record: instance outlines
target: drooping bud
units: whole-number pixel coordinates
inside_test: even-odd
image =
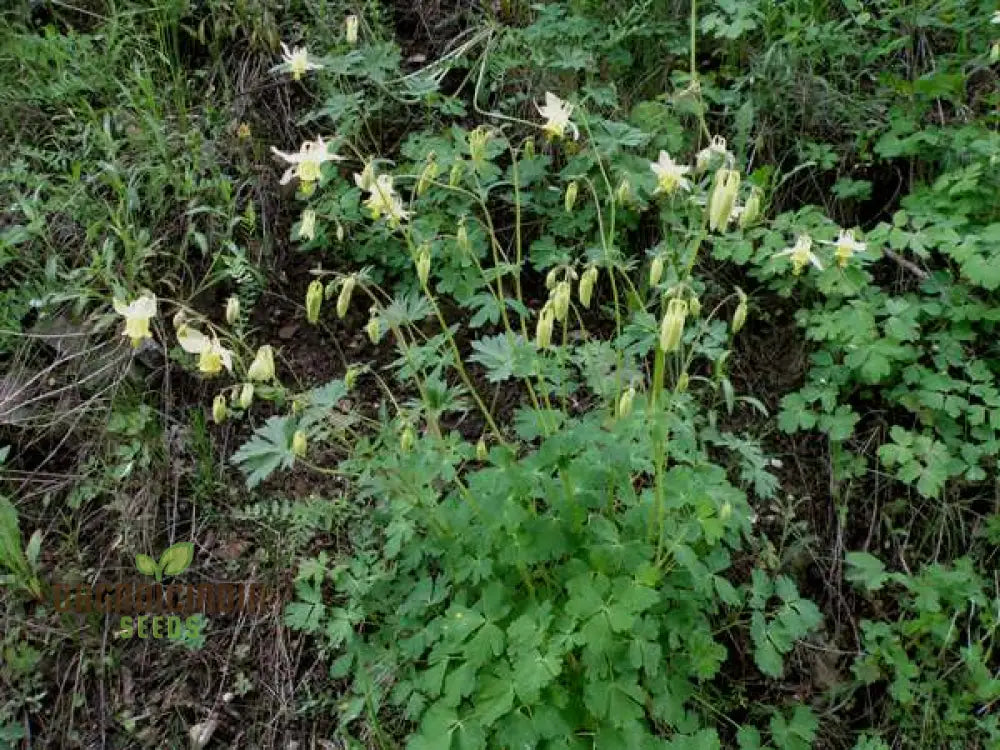
[[[234,296],[230,296],[226,301],[225,312],[225,318],[228,324],[232,325],[236,323],[239,317],[240,311],[240,302],[238,297]]]
[[[553,328],[553,316],[550,305],[546,303],[541,312],[536,327],[536,344],[541,349],[545,349],[550,345]]]
[[[253,384],[248,382],[243,384],[240,391],[238,399],[238,405],[245,410],[249,408],[252,404],[255,390]]]
[[[323,298],[323,283],[317,279],[311,282],[307,290],[305,305],[307,319],[309,323],[314,324],[318,322]]]
[[[668,353],[678,350],[682,338],[687,308],[687,302],[678,298],[670,299],[661,325],[660,336],[660,346],[663,351]]]
[[[220,424],[225,421],[227,414],[227,401],[225,396],[221,394],[215,396],[213,401],[212,414],[213,419],[216,424]]]
[[[343,242],[345,235],[345,231],[343,226],[338,220],[336,223],[336,237],[338,242]]]
[[[300,458],[306,457],[307,449],[307,440],[305,432],[301,430],[297,430],[294,434],[292,440],[291,451],[294,456]]]
[[[347,43],[353,46],[357,43],[358,39],[359,23],[358,15],[348,15],[345,19],[345,35]]]
[[[415,189],[416,196],[420,196],[424,194],[432,181],[435,180],[438,175],[440,168],[432,154],[428,160],[422,172]]]
[[[306,401],[300,398],[295,398],[292,402],[292,410],[293,414],[297,415],[301,413],[305,409],[306,405]]]
[[[415,435],[411,426],[407,425],[402,431],[400,439],[400,449],[405,453],[409,452],[413,447],[415,440]]]
[[[533,137],[528,137],[524,142],[523,147],[523,151],[525,158],[530,159],[534,158],[536,154],[535,146],[535,142]]]
[[[633,407],[633,403],[636,392],[634,386],[630,386],[621,396],[618,403],[617,412],[617,416],[620,418],[626,418],[631,414]]]
[[[590,303],[594,287],[598,277],[598,270],[596,266],[591,266],[584,271],[581,277],[578,291],[581,304],[584,308],[589,308]]]
[[[663,256],[657,255],[653,260],[651,264],[649,278],[649,286],[654,287],[658,284],[662,277],[664,266]]]
[[[453,187],[457,186],[461,179],[464,171],[464,162],[460,160],[455,160],[451,169],[449,177],[449,186]]]
[[[381,337],[381,326],[379,317],[376,316],[372,316],[366,326],[366,332],[372,344],[378,344]]]
[[[336,310],[338,318],[343,319],[347,312],[356,282],[355,278],[352,274],[344,279],[338,299]]]
[[[571,181],[566,189],[564,199],[564,208],[567,213],[571,213],[577,198],[579,188],[577,181]]]
[[[675,389],[678,393],[683,393],[687,391],[689,383],[689,376],[686,371],[681,373],[681,374],[677,381]]]
[[[482,461],[486,461],[488,457],[488,452],[486,444],[484,438],[480,437],[476,445],[476,454],[477,460]]]
[[[311,209],[305,209],[302,214],[297,238],[309,241],[315,240],[316,220],[317,216],[315,210]]]
[[[761,193],[758,187],[751,188],[751,194],[748,198],[739,217],[739,227],[742,229],[752,226],[760,218],[761,210]]]
[[[248,379],[255,381],[265,381],[272,380],[275,376],[275,368],[273,354],[273,348],[269,345],[264,345],[259,347],[249,368],[247,374]]]
[[[736,289],[739,300],[731,322],[732,334],[736,335],[741,329],[745,323],[748,312],[747,296],[738,286]]]
[[[1000,61],[1000,41],[992,43],[990,50],[989,57],[990,64],[994,64]]]
[[[359,368],[353,366],[348,368],[345,374],[344,379],[345,386],[348,391],[353,390],[360,372]]]
[[[625,206],[630,204],[632,199],[632,193],[631,186],[628,180],[623,178],[616,189],[615,198],[619,205]]]
[[[732,506],[729,501],[724,502],[719,511],[719,516],[720,520],[725,521],[731,517],[732,513]]]
[[[724,231],[728,224],[734,203],[737,197],[741,178],[739,171],[723,168],[718,169],[714,179],[713,189],[709,199],[708,209],[709,227],[712,231]]]
[[[470,132],[468,139],[470,158],[476,166],[480,165],[485,159],[486,153],[486,145],[490,137],[490,132],[488,128],[481,126]]]
[[[690,312],[692,316],[697,317],[700,315],[701,307],[700,299],[696,295],[692,295],[688,303]]]
[[[418,252],[416,262],[416,267],[418,278],[422,286],[426,286],[431,265],[430,248],[429,243],[423,243]]]
[[[571,287],[569,281],[563,280],[557,285],[552,295],[553,309],[556,321],[564,322],[568,313],[571,297]]]
[[[465,224],[465,220],[464,218],[459,221],[456,231],[456,242],[460,250],[464,253],[469,253],[471,250],[471,245]]]
[[[552,268],[548,273],[546,277],[545,284],[546,288],[550,290],[554,288],[558,280],[558,268]]]

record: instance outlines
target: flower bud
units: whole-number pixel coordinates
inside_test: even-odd
[[[545,284],[546,288],[550,290],[554,288],[558,280],[558,268],[552,268],[548,273],[546,277]]]
[[[415,435],[411,426],[407,425],[402,431],[400,439],[400,449],[405,453],[410,451],[413,447],[415,440]]]
[[[455,160],[451,169],[449,179],[449,186],[454,187],[458,185],[462,177],[464,169],[464,162],[460,160]]]
[[[993,43],[990,48],[989,59],[990,64],[994,64],[1000,61],[1000,41]]]
[[[343,226],[338,220],[336,223],[336,237],[338,242],[343,242],[345,235],[345,231]]]
[[[347,43],[355,46],[358,40],[359,20],[357,15],[348,15],[345,19],[345,34]]]
[[[731,322],[731,326],[733,335],[737,334],[741,329],[745,323],[748,311],[747,296],[742,290],[737,287],[737,292],[739,300]]]
[[[755,187],[751,189],[751,194],[747,200],[739,217],[739,228],[744,229],[755,224],[760,217],[761,211],[761,194],[759,189]]]
[[[488,452],[486,444],[484,438],[481,436],[476,445],[476,454],[477,460],[482,461],[486,461],[488,457]]]
[[[227,300],[225,308],[225,318],[228,324],[232,325],[236,323],[239,317],[240,311],[240,302],[237,296],[230,296]]]
[[[347,312],[351,299],[352,294],[356,283],[354,276],[349,276],[344,279],[338,299],[336,310],[338,318],[343,319]]]
[[[654,287],[658,284],[662,277],[664,266],[664,261],[662,256],[658,255],[653,259],[650,269],[649,278],[649,286]]]
[[[700,299],[696,295],[692,295],[688,303],[690,313],[695,317],[700,316],[701,306]]]
[[[589,308],[594,286],[598,277],[598,269],[594,266],[590,266],[582,275],[580,281],[578,290],[580,302],[584,308]]]
[[[346,372],[344,378],[345,386],[348,391],[353,390],[360,372],[359,368],[352,366]]]
[[[305,209],[302,214],[298,234],[298,238],[303,240],[310,241],[315,240],[316,218],[316,211],[311,209]]]
[[[675,389],[677,393],[683,393],[687,391],[689,383],[689,375],[685,370],[680,376],[677,381]]]
[[[275,375],[275,368],[273,354],[273,348],[269,345],[264,345],[259,347],[249,368],[247,374],[248,379],[255,381],[265,381],[274,379]]]
[[[732,507],[731,503],[727,501],[721,507],[719,511],[719,516],[720,520],[725,521],[731,517],[732,513]]]
[[[486,153],[485,151],[486,145],[490,137],[490,132],[488,128],[481,126],[469,133],[468,141],[470,157],[474,164],[479,165],[485,160]]]
[[[529,137],[524,141],[523,148],[524,158],[530,159],[534,158],[536,154],[535,146],[535,142],[533,137]]]
[[[471,252],[471,245],[466,227],[464,217],[459,223],[456,232],[456,242],[459,248],[463,253],[467,253]]]
[[[687,312],[687,304],[684,300],[676,298],[670,300],[661,325],[660,336],[660,347],[665,352],[672,352],[677,350],[682,338],[685,319]]]
[[[566,213],[571,213],[578,195],[578,183],[575,181],[571,181],[566,189],[564,199],[564,205]]]
[[[435,180],[438,175],[440,168],[435,159],[430,158],[424,168],[418,181],[415,190],[417,196],[423,195],[426,191],[431,181]]]
[[[323,283],[317,279],[310,282],[307,292],[305,304],[308,323],[314,324],[318,322],[323,296]]]
[[[423,243],[419,249],[416,261],[416,266],[418,278],[422,286],[426,286],[429,274],[431,263],[429,243]]]
[[[294,415],[298,415],[305,409],[306,405],[306,401],[300,398],[297,398],[292,400],[292,411]]]
[[[246,410],[252,405],[254,394],[254,388],[253,384],[248,382],[243,384],[240,391],[238,399],[238,404],[242,409]]]
[[[536,327],[536,344],[541,349],[545,349],[550,345],[553,328],[553,316],[550,306],[546,305],[541,312]]]
[[[307,454],[307,440],[305,432],[301,430],[297,430],[293,436],[291,450],[292,453],[295,457],[302,458]]]
[[[623,178],[616,190],[615,195],[615,199],[619,205],[625,206],[632,202],[632,193],[631,186],[628,180]]]
[[[727,227],[734,203],[738,193],[741,177],[738,171],[724,168],[720,168],[715,175],[714,186],[709,199],[708,209],[709,215],[709,228],[713,231],[724,231]]]
[[[552,295],[553,305],[553,310],[556,320],[560,322],[564,322],[568,313],[571,297],[571,287],[569,281],[563,280],[557,285]]]
[[[366,332],[372,344],[378,344],[381,337],[381,330],[380,319],[376,316],[371,317],[366,326]]]
[[[630,386],[620,397],[617,409],[617,416],[620,418],[627,418],[632,412],[634,398],[636,393],[634,386]]]
[[[213,419],[216,424],[220,424],[225,421],[227,414],[227,401],[225,396],[219,394],[213,399],[212,414]]]

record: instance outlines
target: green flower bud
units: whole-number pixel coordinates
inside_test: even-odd
[[[689,383],[689,376],[687,372],[683,372],[678,379],[675,390],[679,393],[683,393],[687,391]]]
[[[407,425],[402,431],[400,439],[400,449],[405,453],[410,451],[413,447],[415,440],[415,435],[411,426]]]
[[[314,324],[318,323],[323,296],[323,283],[317,279],[311,282],[308,286],[305,304],[306,310],[306,316],[309,323]]]
[[[346,372],[344,378],[345,386],[348,391],[353,390],[360,372],[359,368],[352,366]]]
[[[681,342],[687,309],[687,304],[684,300],[675,298],[670,300],[661,325],[660,336],[660,346],[663,351],[669,353],[677,350]]]
[[[536,153],[535,148],[535,142],[533,137],[528,137],[524,142],[523,146],[523,150],[525,158],[531,159],[535,157]]]
[[[578,292],[581,305],[585,308],[589,308],[594,286],[598,277],[598,270],[594,265],[585,270],[581,277],[579,284]]]
[[[416,266],[418,278],[422,286],[426,286],[431,265],[430,248],[428,243],[423,243],[419,250],[416,261]]]
[[[424,194],[432,181],[439,175],[440,168],[432,154],[422,172],[415,189],[416,196],[420,196]]]
[[[213,419],[216,424],[220,424],[225,421],[227,414],[227,401],[225,395],[216,395],[213,401],[212,412]]]
[[[654,287],[658,284],[662,277],[664,266],[664,261],[661,255],[657,255],[653,260],[651,264],[649,278],[649,286]]]
[[[379,317],[375,316],[371,317],[366,326],[366,332],[372,344],[378,344],[381,337],[381,326]]]
[[[338,298],[336,310],[338,318],[343,319],[347,312],[356,282],[353,275],[345,278],[342,285]]]
[[[989,60],[990,64],[994,64],[1000,61],[1000,42],[994,42],[991,46],[989,56]]]
[[[732,507],[731,503],[727,501],[721,507],[719,511],[719,516],[720,520],[725,521],[731,517],[732,513]]]
[[[571,287],[569,281],[563,280],[557,285],[552,295],[553,305],[553,310],[556,320],[560,322],[564,322],[568,313],[571,297]]]
[[[617,409],[617,416],[620,418],[628,417],[631,413],[633,408],[633,403],[636,392],[634,386],[630,386],[620,397]]]
[[[623,178],[616,190],[615,195],[615,199],[619,205],[625,206],[631,203],[632,197],[632,192],[630,184],[628,180]]]
[[[292,453],[295,457],[302,458],[307,454],[307,437],[303,430],[297,430],[293,436],[291,450]]]
[[[541,349],[545,349],[550,345],[553,328],[553,315],[550,306],[547,304],[541,311],[536,327],[536,344]]]
[[[460,160],[456,160],[453,164],[449,178],[449,186],[454,187],[458,185],[462,178],[464,170],[464,162]]]
[[[456,232],[456,242],[460,250],[464,253],[469,253],[471,250],[471,245],[466,227],[464,217],[459,223]]]
[[[486,461],[488,458],[488,452],[486,444],[484,438],[481,436],[476,445],[476,454],[477,460],[482,461]]]
[[[748,311],[747,296],[741,289],[737,287],[737,292],[739,301],[733,316],[731,323],[733,335],[737,334],[745,324]]]
[[[254,395],[254,387],[252,383],[244,383],[241,388],[239,395],[238,403],[240,407],[245,410],[251,406]]]
[[[336,223],[336,237],[338,242],[343,242],[345,235],[345,231],[343,226],[338,220]]]
[[[230,296],[227,300],[225,308],[225,318],[228,324],[232,325],[236,323],[239,317],[240,311],[240,302],[237,296]]]
[[[558,280],[558,268],[552,268],[548,273],[546,277],[545,284],[546,288],[550,290],[554,288]]]
[[[491,134],[488,128],[482,126],[478,127],[469,134],[468,141],[470,156],[475,165],[480,165],[485,159],[485,148]]]
[[[759,189],[755,187],[751,189],[751,194],[747,200],[739,217],[739,228],[744,229],[755,224],[760,217],[761,211],[761,194]]]
[[[693,294],[689,301],[689,310],[691,314],[695,317],[699,316],[702,308],[701,307],[700,299]]]
[[[734,204],[738,194],[741,176],[738,171],[724,168],[720,168],[715,175],[713,189],[709,199],[708,209],[709,227],[712,231],[724,231],[727,227]]]
[[[566,189],[564,199],[564,205],[566,213],[571,213],[577,198],[579,188],[577,181],[571,181]]]

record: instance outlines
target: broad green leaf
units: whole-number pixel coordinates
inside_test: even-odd
[[[163,575],[174,576],[179,574],[185,570],[192,562],[194,553],[194,546],[192,542],[179,542],[166,549],[160,556],[159,567]]]

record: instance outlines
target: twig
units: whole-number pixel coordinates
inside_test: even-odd
[[[924,270],[911,261],[901,257],[892,250],[886,248],[884,251],[885,256],[892,260],[904,269],[909,271],[922,280],[929,278],[929,274]]]

